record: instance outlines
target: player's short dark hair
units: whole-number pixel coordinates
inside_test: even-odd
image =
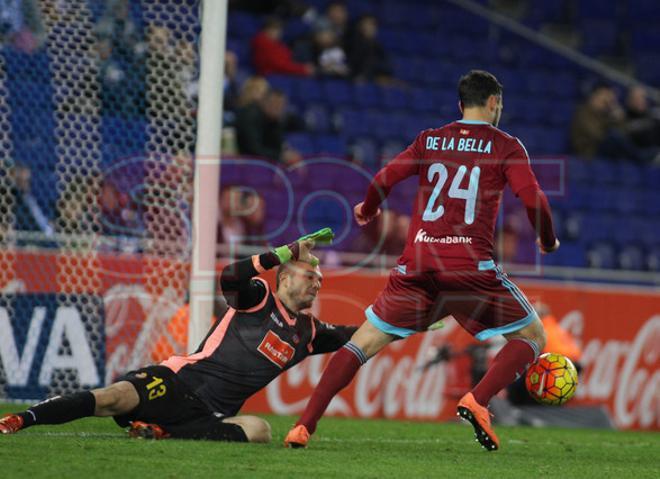
[[[461,77],[458,84],[458,95],[463,108],[485,106],[488,99],[491,95],[501,95],[503,91],[503,86],[492,73],[482,70],[472,70]]]

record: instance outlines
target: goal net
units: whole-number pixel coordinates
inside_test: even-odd
[[[194,150],[199,24],[198,0],[22,0],[2,14],[0,30],[0,289],[0,399],[33,399],[106,384],[124,372],[186,350],[186,324],[182,319],[189,279],[188,265],[191,248],[192,155]]]

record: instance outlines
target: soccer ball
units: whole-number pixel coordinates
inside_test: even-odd
[[[561,405],[567,402],[575,393],[578,382],[578,376],[577,371],[573,363],[566,357],[560,354],[550,353],[545,353],[540,356],[536,362],[529,366],[526,376],[526,387],[529,393],[537,402],[547,405]]]

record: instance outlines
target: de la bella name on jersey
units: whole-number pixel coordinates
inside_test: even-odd
[[[450,150],[462,152],[487,153],[491,153],[492,147],[492,141],[490,140],[486,141],[469,137],[455,139],[454,137],[427,137],[426,142],[426,149],[431,150],[435,150],[446,151]]]

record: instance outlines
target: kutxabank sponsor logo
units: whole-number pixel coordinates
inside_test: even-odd
[[[473,237],[464,236],[448,235],[439,237],[431,236],[423,229],[420,228],[417,232],[415,238],[414,243],[428,243],[451,244],[472,244]]]

